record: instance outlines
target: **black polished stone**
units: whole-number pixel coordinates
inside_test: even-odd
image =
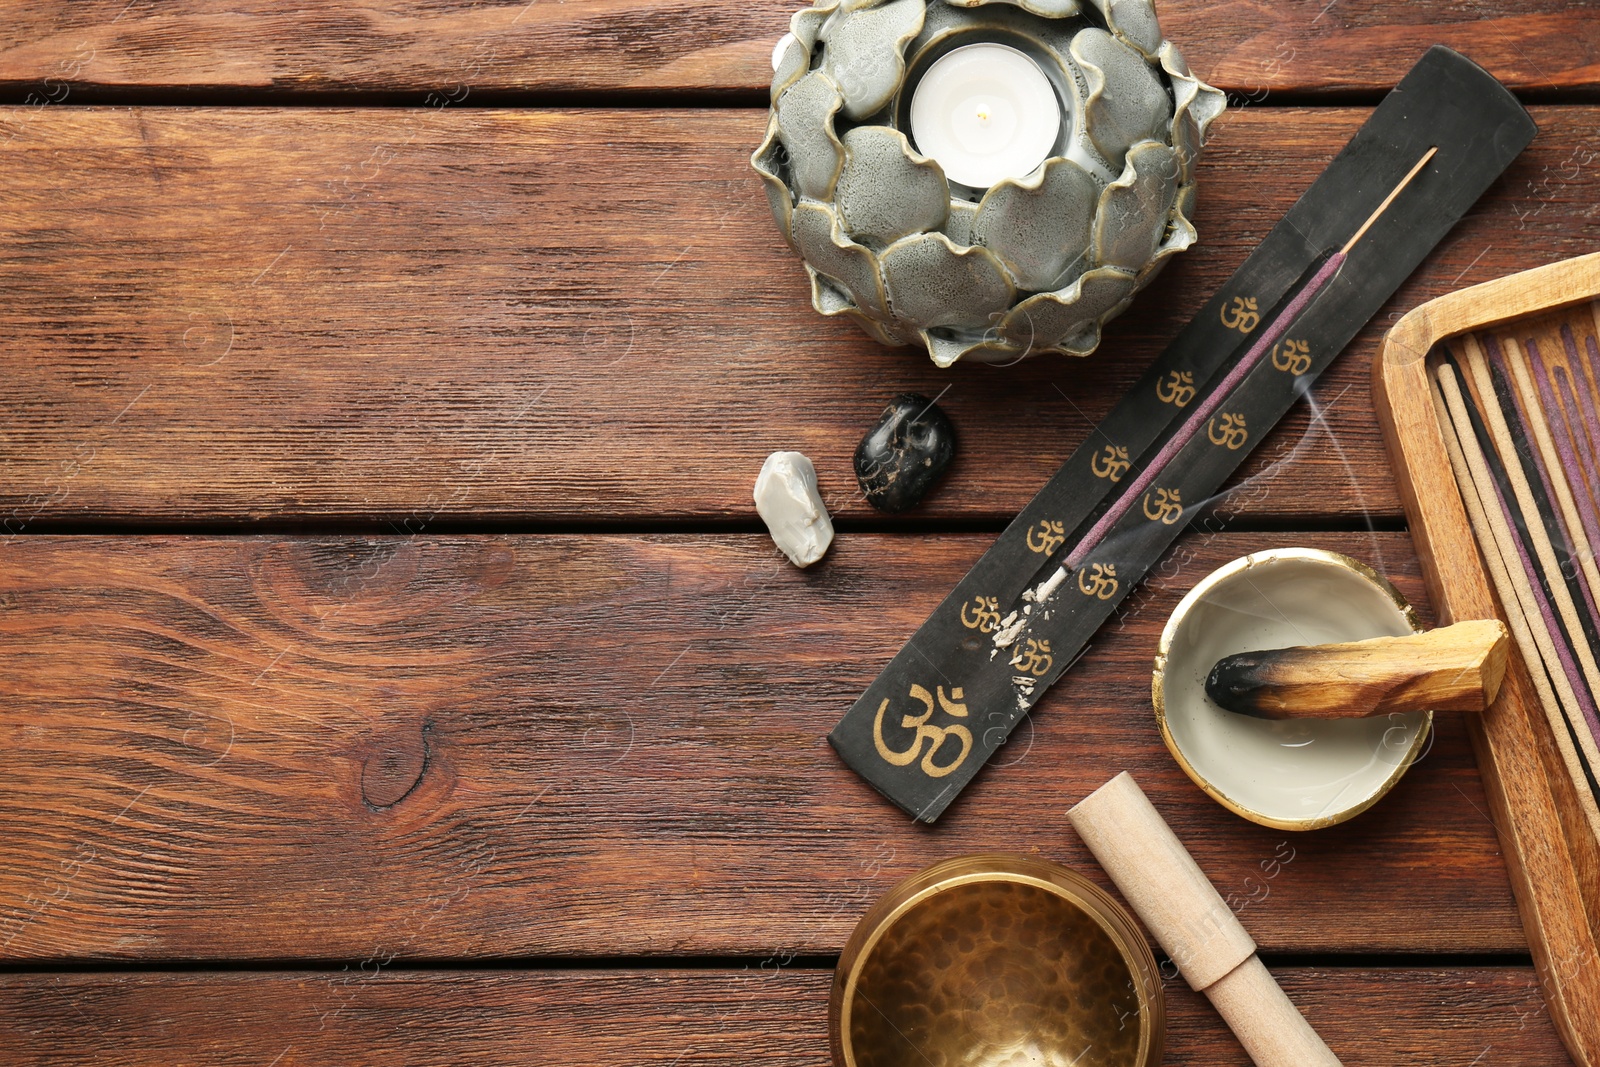
[[[941,409],[927,398],[913,394],[897,395],[885,409],[882,418],[863,438],[854,454],[854,468],[863,493],[873,508],[892,513],[904,511],[916,505],[948,466],[955,453],[955,427]]]

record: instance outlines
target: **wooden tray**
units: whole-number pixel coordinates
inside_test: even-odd
[[[1515,654],[1501,694],[1487,713],[1469,717],[1469,729],[1546,1002],[1569,1051],[1581,1067],[1600,1066],[1600,848],[1523,660]],[[1593,301],[1600,296],[1599,252],[1482,284],[1431,301],[1410,312],[1388,333],[1374,367],[1375,402],[1418,553],[1441,623],[1502,615],[1473,534],[1438,420],[1426,366],[1430,354],[1443,340],[1520,321],[1544,327],[1565,316],[1582,336],[1596,333]]]

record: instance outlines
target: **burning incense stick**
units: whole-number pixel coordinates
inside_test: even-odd
[[[1332,283],[1353,248],[1438,151],[1432,146],[1414,165],[1342,247],[1325,262],[1197,408],[1166,443],[1130,486],[1121,494],[1068,555],[1061,568],[1066,573],[1077,571],[1134,504],[1148,492],[1156,479],[1217,412],[1228,397],[1264,359],[1316,297]]]

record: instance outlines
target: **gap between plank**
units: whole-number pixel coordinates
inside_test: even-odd
[[[564,521],[560,520],[437,519],[411,530],[399,521],[375,519],[332,519],[205,521],[129,519],[107,520],[34,520],[25,529],[0,538],[0,546],[12,538],[93,536],[290,537],[352,537],[543,536],[663,535],[698,536],[766,534],[766,527],[756,518],[708,518]],[[1395,516],[1265,516],[1225,520],[1221,530],[1200,532],[1212,534],[1355,533],[1400,533],[1409,530],[1403,518]],[[983,516],[922,519],[834,518],[835,530],[848,535],[999,535],[1015,516]]]
[[[409,90],[260,88],[218,85],[184,86],[127,86],[67,83],[67,99],[46,106],[65,109],[107,105],[152,107],[391,108],[422,108],[437,90],[425,87]],[[469,87],[469,95],[451,109],[604,109],[645,110],[710,109],[765,109],[769,103],[767,91],[746,88],[561,90],[530,90]],[[1387,95],[1384,91],[1332,88],[1317,90],[1276,91],[1246,97],[1241,90],[1228,90],[1230,110],[1257,108],[1374,107]],[[1514,94],[1526,106],[1592,105],[1600,101],[1600,85],[1525,89]],[[32,106],[42,82],[0,82],[0,106]]]
[[[384,974],[454,972],[486,973],[509,972],[720,971],[764,970],[831,971],[839,963],[836,955],[786,955],[772,956],[632,956],[495,958],[433,958],[390,962],[382,968]],[[278,973],[320,973],[372,965],[372,960],[310,959],[208,960],[198,961],[153,959],[136,961],[76,960],[0,964],[0,976],[55,974]],[[1436,953],[1378,954],[1324,952],[1320,953],[1259,953],[1261,960],[1271,969],[1324,969],[1401,970],[1532,967],[1529,953]]]

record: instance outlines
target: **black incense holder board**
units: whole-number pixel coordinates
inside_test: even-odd
[[[1429,50],[1225,285],[1219,290],[925,622],[837,725],[828,739],[848,765],[908,814],[929,824],[936,820],[1227,478],[1534,136],[1537,127],[1513,96],[1483,69],[1446,47]],[[1186,418],[1314,272],[1347,241],[1431,147],[1438,151],[1352,250],[1336,276],[1294,319],[1284,336],[1080,566],[1062,575],[1062,559]]]

